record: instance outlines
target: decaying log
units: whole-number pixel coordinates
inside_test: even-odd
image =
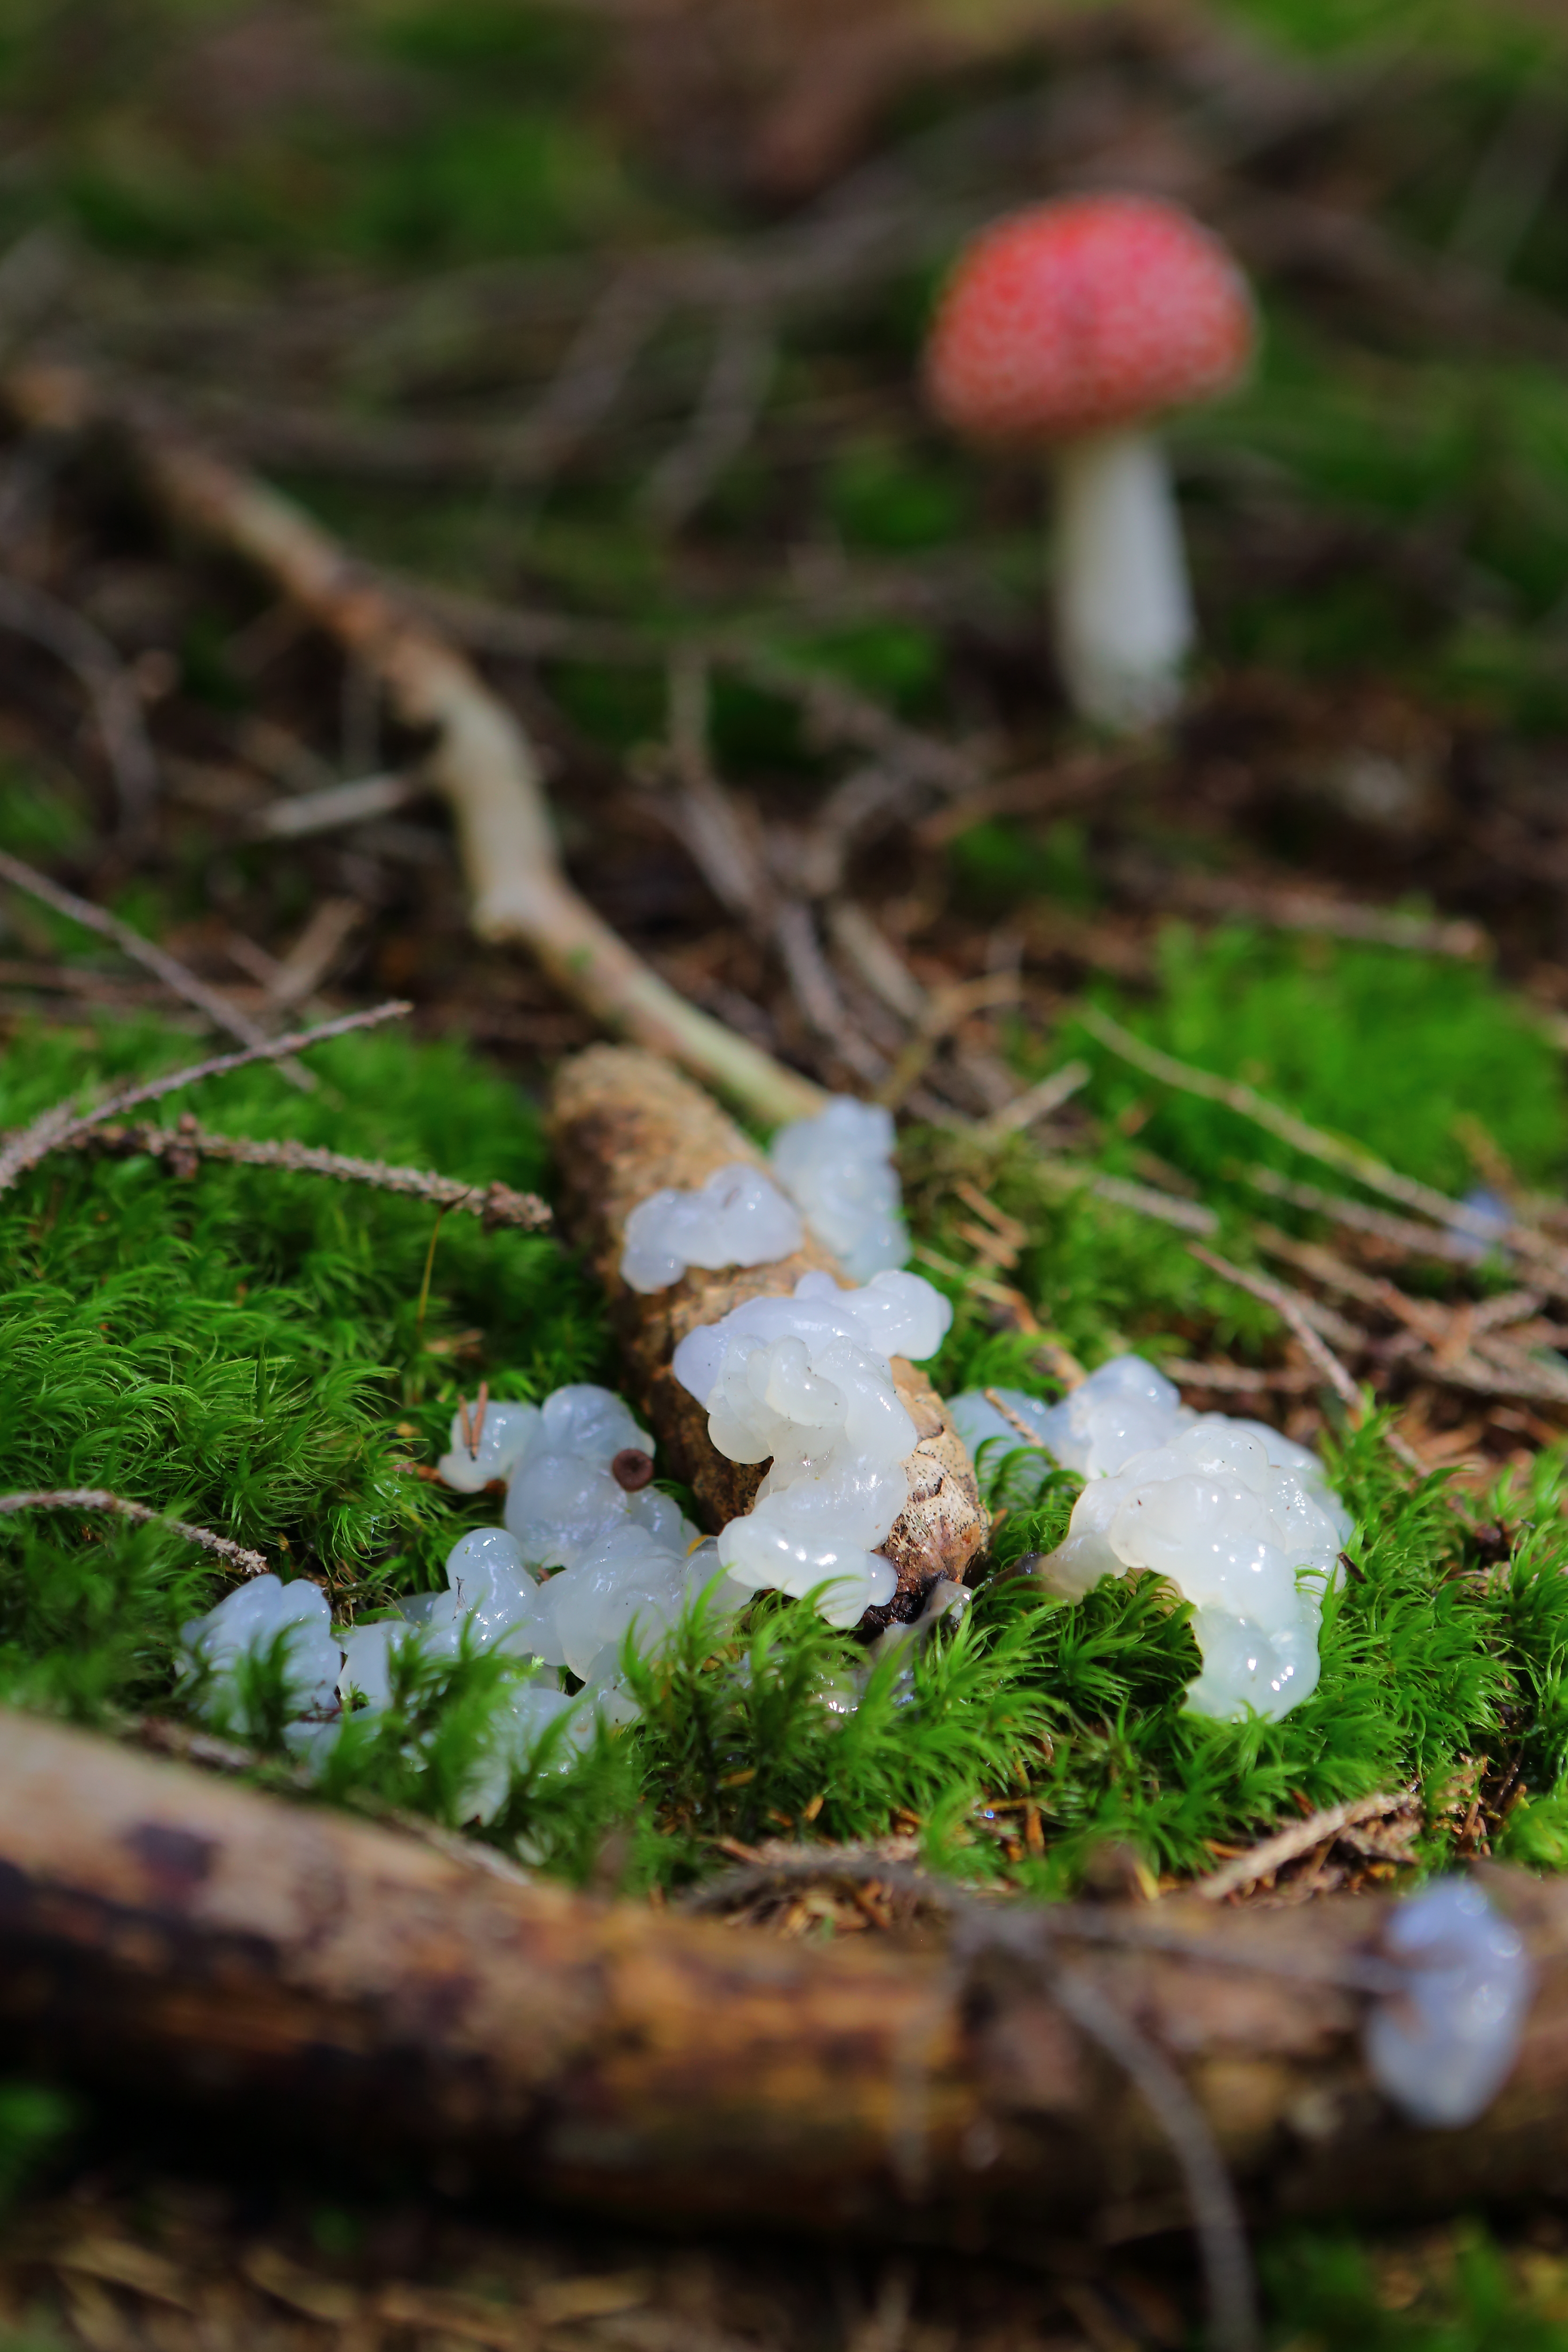
[[[720,1169],[737,1160],[766,1171],[763,1156],[706,1095],[657,1058],[630,1049],[596,1046],[563,1064],[552,1090],[551,1118],[567,1223],[583,1244],[605,1290],[635,1394],[675,1475],[690,1485],[711,1529],[751,1508],[765,1466],[728,1462],[708,1440],[706,1414],[669,1369],[674,1348],[689,1332],[752,1297],[787,1295],[806,1271],[826,1271],[842,1285],[849,1280],[833,1256],[811,1237],[790,1257],[759,1266],[710,1272],[695,1267],[667,1291],[639,1295],[621,1279],[625,1223],[632,1209],[659,1188],[695,1189]],[[989,1532],[973,1465],[938,1396],[919,1369],[895,1358],[894,1385],[920,1435],[907,1464],[910,1498],[883,1549],[899,1571],[899,1588],[891,1602],[861,1619],[867,1632],[917,1615],[930,1586],[942,1575],[961,1581]]]
[[[0,1709],[0,2059],[234,2109],[361,2151],[460,2152],[470,2179],[647,2218],[736,2220],[1027,2248],[1088,2227],[1121,2237],[1182,2221],[1174,2155],[1118,2068],[1068,2021],[1042,1969],[971,1938],[968,1958],[868,1937],[823,1947],[508,1882],[394,1832],[260,1793]],[[1342,1980],[1373,1948],[1389,1903],[1364,1897],[1287,1910],[1234,1911],[1192,1900],[1068,1917],[1062,1954],[1179,2066],[1254,2214],[1450,2210],[1468,2200],[1568,2190],[1568,1886],[1498,1873],[1489,1883],[1525,1932],[1540,1977],[1519,2065],[1492,2108],[1467,2132],[1404,2127],[1369,2082],[1359,2051],[1363,1998]]]

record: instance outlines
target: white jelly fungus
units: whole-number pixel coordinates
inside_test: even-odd
[[[904,1461],[916,1444],[915,1427],[893,1388],[889,1357],[921,1358],[935,1352],[952,1320],[952,1306],[921,1277],[887,1268],[862,1288],[845,1290],[822,1272],[804,1276],[791,1296],[753,1298],[683,1339],[672,1360],[676,1377],[709,1412],[709,1434],[717,1450],[734,1462],[772,1461],[751,1513],[729,1521],[718,1538],[718,1559],[737,1586],[773,1587],[798,1596],[826,1585],[822,1608],[831,1622],[847,1626],[890,1598],[897,1583],[893,1566],[878,1551],[909,1497]]]
[[[1318,1629],[1323,1591],[1340,1579],[1338,1557],[1352,1527],[1313,1454],[1261,1423],[1186,1409],[1173,1385],[1139,1358],[1123,1356],[1100,1368],[1060,1403],[1048,1408],[1010,1391],[997,1391],[1059,1464],[1086,1477],[1064,1541],[1042,1562],[1041,1575],[1055,1591],[1076,1601],[1103,1577],[1150,1570],[1166,1578],[1194,1605],[1193,1627],[1205,1663],[1187,1700],[1196,1712],[1233,1721],[1251,1711],[1277,1719],[1310,1693],[1318,1680]],[[1026,1441],[982,1393],[970,1392],[952,1401],[953,1422],[973,1449],[994,1437],[1015,1448]]]
[[[459,1538],[446,1560],[447,1590],[407,1599],[399,1615],[332,1632],[326,1599],[313,1583],[265,1577],[240,1587],[184,1633],[188,1669],[202,1675],[204,1709],[212,1719],[251,1729],[235,1715],[239,1663],[286,1634],[289,1697],[299,1717],[284,1729],[291,1753],[316,1769],[336,1741],[343,1711],[372,1715],[392,1705],[398,1652],[410,1643],[427,1661],[494,1649],[532,1674],[510,1685],[498,1703],[487,1764],[467,1801],[484,1819],[503,1801],[510,1770],[525,1763],[548,1724],[569,1713],[568,1745],[589,1737],[595,1718],[625,1723],[636,1711],[621,1683],[621,1648],[628,1632],[651,1647],[703,1587],[713,1587],[713,1607],[733,1612],[749,1595],[722,1575],[716,1550],[651,1482],[628,1490],[609,1466],[629,1450],[651,1456],[652,1444],[618,1396],[585,1383],[556,1391],[541,1407],[489,1404],[473,1446],[474,1415],[460,1413],[452,1432],[459,1486],[472,1492],[504,1462],[509,1471],[505,1527],[477,1529]],[[563,1665],[585,1684],[572,1696],[557,1687]]]
[[[773,1172],[796,1204],[815,1235],[856,1281],[863,1282],[879,1271],[903,1266],[910,1254],[909,1234],[902,1215],[900,1186],[893,1160],[895,1129],[891,1114],[885,1108],[844,1096],[833,1097],[822,1114],[784,1126],[773,1137],[769,1154]]]
[[[1441,1881],[1396,1906],[1384,1938],[1384,1954],[1401,1968],[1403,1987],[1374,2003],[1365,2027],[1365,2054],[1373,2079],[1409,2122],[1451,2129],[1475,2122],[1494,2098],[1516,2061],[1532,1985],[1532,1971],[1519,1933],[1492,1909],[1480,1887],[1465,1880]]]
[[[743,1163],[732,1163],[716,1171],[702,1186],[689,1191],[663,1188],[637,1204],[626,1219],[620,1273],[630,1287],[644,1294],[658,1291],[679,1282],[690,1265],[710,1270],[772,1263],[798,1250],[804,1238],[800,1213],[764,1173]]]
[[[300,1578],[285,1586],[275,1575],[263,1575],[238,1586],[205,1616],[188,1622],[182,1630],[182,1647],[187,1672],[199,1681],[198,1705],[206,1718],[245,1734],[261,1728],[247,1720],[238,1677],[247,1660],[267,1658],[278,1645],[282,1659],[286,1694],[292,1707],[301,1715],[333,1705],[341,1659],[325,1596],[314,1583]]]

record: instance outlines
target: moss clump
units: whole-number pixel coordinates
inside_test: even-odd
[[[731,1630],[694,1612],[659,1660],[632,1665],[642,1722],[577,1754],[557,1738],[517,1780],[488,1834],[578,1875],[618,1827],[628,1883],[679,1882],[710,1865],[717,1840],[790,1832],[845,1839],[918,1823],[933,1859],[1050,1895],[1072,1886],[1097,1843],[1127,1843],[1156,1870],[1188,1874],[1281,1812],[1420,1780],[1438,1821],[1447,1792],[1500,1758],[1527,1792],[1508,1819],[1511,1851],[1552,1867],[1568,1857],[1568,1578],[1555,1456],[1540,1462],[1530,1531],[1503,1582],[1464,1574],[1478,1557],[1439,1477],[1411,1488],[1370,1428],[1344,1443],[1335,1474],[1359,1520],[1350,1580],[1325,1612],[1320,1690],[1281,1724],[1212,1725],[1184,1707],[1197,1659],[1184,1605],[1157,1580],[1106,1585],[1072,1608],[1009,1571],[1059,1538],[1076,1486],[1065,1475],[1027,1503],[1007,1460],[983,1465],[1003,1510],[993,1570],[964,1623],[876,1667],[805,1607],[766,1596]],[[7,1488],[98,1484],[227,1532],[327,1587],[339,1617],[363,1616],[434,1580],[456,1534],[495,1515],[413,1478],[408,1460],[437,1452],[459,1388],[530,1397],[570,1379],[616,1379],[595,1298],[553,1240],[482,1231],[406,1201],[270,1172],[208,1167],[184,1183],[143,1162],[65,1157],[46,1163],[0,1204],[6,1349],[0,1363],[0,1477]],[[111,1727],[132,1710],[175,1706],[178,1626],[220,1591],[224,1578],[168,1533],[60,1517],[0,1523],[0,1696]],[[526,1187],[548,1176],[536,1112],[458,1046],[421,1047],[391,1034],[344,1041],[321,1055],[321,1090],[301,1098],[268,1072],[224,1080],[201,1104],[209,1124],[307,1139]],[[992,1171],[997,1197],[1029,1225],[1020,1280],[1089,1359],[1212,1314],[1215,1285],[1173,1233],[1089,1199],[1048,1196],[1021,1153]],[[330,1800],[414,1807],[461,1824],[511,1667],[477,1654],[440,1669],[408,1662],[389,1713],[352,1725],[321,1785]],[[1202,1025],[1240,948],[1173,954],[1161,1036],[1218,1064],[1218,1030]],[[989,1329],[965,1293],[937,1375],[947,1388],[1005,1378],[1038,1389],[1025,1340]],[[6,1064],[0,1118],[18,1123],[81,1078],[81,1056],[58,1036],[24,1039]],[[1265,974],[1252,1034],[1292,1040],[1292,1017],[1321,976],[1280,956]],[[1366,968],[1352,962],[1344,1007],[1320,1003],[1326,1035],[1287,1073],[1322,1088]],[[132,1029],[100,1039],[94,1073],[107,1077],[167,1059],[168,1042]],[[1473,1040],[1517,1039],[1516,1015],[1465,974],[1458,1004]],[[944,1239],[941,1150],[913,1145],[917,1223]],[[1228,1115],[1183,1104],[1188,1164],[1222,1165]],[[1521,1160],[1554,1139],[1554,1097],[1501,1129]],[[260,1666],[247,1718],[276,1741],[285,1710]],[[859,1705],[833,1705],[855,1677]]]

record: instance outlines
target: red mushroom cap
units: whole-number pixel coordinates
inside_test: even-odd
[[[1129,423],[1178,404],[1212,396],[1233,385],[1244,373],[1255,341],[1253,311],[1245,280],[1223,247],[1184,211],[1154,199],[1119,194],[1067,198],[1016,213],[982,232],[961,257],[943,294],[927,349],[927,381],[937,413],[959,431],[987,438],[1063,439]]]

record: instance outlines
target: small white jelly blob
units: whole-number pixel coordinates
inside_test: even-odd
[[[709,1434],[717,1450],[732,1461],[771,1463],[751,1513],[731,1520],[719,1535],[718,1558],[735,1584],[802,1595],[824,1587],[820,1606],[830,1622],[848,1626],[894,1595],[897,1571],[879,1550],[909,1497],[906,1459],[917,1443],[914,1424],[893,1388],[890,1354],[917,1358],[935,1351],[952,1320],[951,1304],[920,1277],[885,1268],[862,1288],[845,1290],[820,1272],[801,1277],[792,1297],[747,1300],[717,1323],[689,1333],[674,1352],[675,1375],[709,1413]]]
[[[452,1419],[448,1450],[437,1462],[437,1473],[443,1483],[459,1492],[478,1493],[493,1481],[505,1477],[540,1423],[539,1409],[530,1404],[489,1402],[461,1409]]]
[[[630,1287],[644,1294],[661,1290],[679,1281],[690,1265],[713,1270],[733,1265],[749,1267],[785,1257],[801,1248],[804,1234],[799,1212],[762,1171],[738,1161],[721,1168],[695,1191],[660,1190],[636,1206],[626,1219],[620,1273]]]
[[[238,1672],[246,1659],[265,1655],[280,1635],[284,1641],[285,1685],[289,1703],[300,1715],[333,1706],[342,1653],[331,1630],[329,1604],[318,1587],[304,1578],[286,1585],[269,1573],[239,1585],[205,1615],[188,1622],[182,1630],[181,1643],[189,1668],[211,1670],[200,1709],[210,1720],[233,1722],[239,1730],[253,1727],[237,1719]]]
[[[893,1160],[895,1132],[892,1116],[885,1108],[844,1096],[834,1097],[820,1116],[788,1124],[773,1136],[769,1157],[775,1174],[805,1216],[813,1233],[857,1281],[905,1264],[910,1253],[909,1234],[902,1214],[900,1188]]]
[[[1205,1664],[1187,1693],[1192,1709],[1221,1719],[1240,1720],[1250,1711],[1277,1719],[1307,1696],[1319,1681],[1318,1631],[1323,1593],[1340,1580],[1339,1554],[1352,1524],[1310,1452],[1258,1421],[1193,1412],[1169,1381],[1140,1358],[1122,1356],[1100,1368],[1058,1404],[1046,1407],[1015,1391],[999,1391],[1061,1465],[1086,1477],[1065,1538],[1041,1566],[1042,1579],[1063,1598],[1079,1600],[1104,1577],[1147,1570],[1168,1579],[1194,1606],[1193,1626]],[[967,1391],[950,1405],[955,1424],[973,1448],[992,1436],[1020,1446],[1021,1437],[980,1391]]]
[[[1518,1932],[1492,1909],[1480,1887],[1468,1881],[1448,1878],[1398,1905],[1384,1937],[1384,1953],[1403,1968],[1404,1990],[1377,2000],[1368,2014],[1364,2037],[1366,2061],[1375,2082],[1410,2122],[1452,2129],[1475,2122],[1497,2095],[1517,2059],[1534,1974]]]

